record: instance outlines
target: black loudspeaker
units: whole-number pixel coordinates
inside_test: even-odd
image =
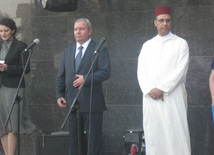
[[[58,132],[49,134],[45,133],[38,133],[36,139],[36,155],[68,155],[69,153],[69,133],[67,132]]]
[[[40,132],[42,133],[38,133],[36,139],[36,155],[68,155],[69,153],[69,132],[62,132],[46,133]],[[82,142],[82,153],[83,155],[87,155],[87,137],[86,132],[84,132]]]
[[[124,140],[124,143],[125,153],[128,155],[132,152],[131,151],[132,146],[136,147],[136,155],[145,155],[145,141],[144,134],[143,130],[139,129],[139,130],[134,129],[130,129],[130,130],[125,131],[123,136]]]
[[[77,0],[40,0],[41,6],[45,9],[50,11],[63,12],[68,12],[75,11],[77,8]]]

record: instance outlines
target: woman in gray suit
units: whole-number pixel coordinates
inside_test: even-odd
[[[0,132],[1,140],[5,154],[6,155],[15,155],[16,150],[17,146],[17,124],[18,126],[17,117],[17,109],[18,105],[16,103],[11,114],[7,127],[4,126],[5,123],[17,88],[23,71],[23,67],[28,57],[28,52],[23,52],[27,45],[23,42],[16,40],[15,36],[17,29],[15,22],[9,18],[3,18],[0,22],[0,35],[2,40],[0,43]],[[21,114],[20,123],[20,133],[29,133],[32,131],[31,125],[25,105],[25,81],[23,80],[21,84],[21,87],[18,95],[22,97],[20,105],[21,109],[20,110]],[[26,70],[26,74],[30,72],[30,67],[29,64]]]

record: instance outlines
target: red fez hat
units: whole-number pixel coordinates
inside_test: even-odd
[[[159,7],[155,8],[155,17],[157,17],[159,15],[163,14],[167,14],[171,16],[171,8],[169,7],[161,6],[163,7]]]

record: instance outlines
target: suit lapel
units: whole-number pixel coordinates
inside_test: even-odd
[[[76,49],[76,45],[71,48],[69,57],[70,59],[69,63],[72,63],[70,65],[72,68],[72,70],[75,70],[75,55]]]
[[[17,41],[15,38],[12,42],[12,43],[8,52],[6,55],[5,59],[5,63],[8,59],[8,58],[13,56],[14,54],[13,50],[14,51],[15,51],[14,48],[16,47]]]
[[[90,57],[88,56],[90,56],[94,53],[93,49],[96,49],[94,47],[95,45],[93,41],[91,39],[91,41],[88,46],[83,57],[81,61],[77,72],[80,70],[86,60],[87,61]]]

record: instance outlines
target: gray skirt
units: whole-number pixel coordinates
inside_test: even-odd
[[[5,123],[8,116],[9,112],[11,108],[12,102],[17,89],[15,88],[10,88],[2,86],[0,88],[0,137],[10,132],[15,133],[17,133],[18,120],[17,109],[18,111],[18,106],[17,102],[14,106],[8,122],[8,124],[5,128]],[[35,127],[32,123],[29,116],[28,106],[26,104],[25,88],[20,88],[19,91],[18,96],[21,97],[20,108],[20,134],[28,134],[32,132]]]

